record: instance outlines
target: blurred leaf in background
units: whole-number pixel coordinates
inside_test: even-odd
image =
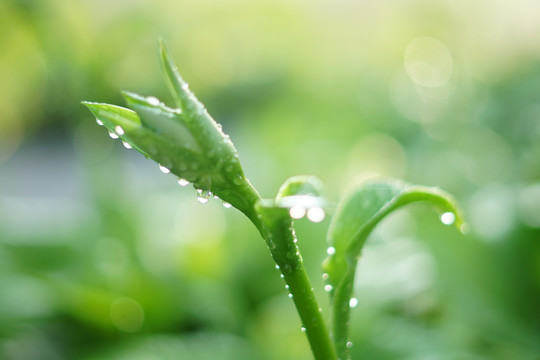
[[[122,104],[119,90],[130,90],[169,101],[156,54],[156,40],[164,37],[190,86],[234,140],[248,176],[265,197],[271,196],[286,178],[307,172],[323,179],[333,204],[349,186],[374,173],[447,189],[460,200],[470,221],[470,233],[462,238],[436,221],[434,214],[419,207],[401,211],[384,221],[368,242],[360,263],[355,291],[359,301],[352,314],[353,358],[389,359],[536,359],[540,351],[540,44],[539,2],[533,0],[505,1],[377,1],[194,1],[48,1],[2,0],[0,8],[0,358],[11,360],[174,358],[310,359],[309,349],[289,299],[262,241],[242,215],[215,202],[200,206],[194,190],[177,186],[175,178],[161,174],[154,164],[109,138],[80,104],[83,99]],[[297,223],[298,242],[321,300],[325,299],[319,267],[325,256],[327,220],[316,225],[300,219]]]

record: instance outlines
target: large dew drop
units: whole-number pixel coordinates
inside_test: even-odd
[[[324,220],[325,216],[325,214],[324,210],[320,207],[314,207],[307,210],[307,218],[311,221],[315,223],[318,223]]]
[[[292,219],[300,219],[304,217],[306,213],[306,209],[303,206],[299,205],[295,205],[290,208],[289,213]]]

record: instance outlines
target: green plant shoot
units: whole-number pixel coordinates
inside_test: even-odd
[[[175,101],[175,107],[168,107],[155,97],[145,97],[129,92],[123,93],[129,109],[113,105],[90,102],[84,102],[97,119],[98,124],[103,125],[114,138],[120,138],[126,147],[133,148],[157,163],[162,172],[176,175],[181,186],[192,183],[198,194],[199,201],[205,203],[212,194],[221,198],[227,207],[232,206],[246,215],[259,231],[286,283],[301,320],[314,357],[318,360],[350,359],[349,321],[350,309],[356,267],[362,248],[371,232],[383,218],[398,208],[413,202],[427,201],[444,214],[443,223],[452,223],[462,230],[464,226],[461,213],[452,197],[441,189],[411,185],[400,181],[390,180],[367,183],[356,188],[342,199],[331,222],[328,234],[329,256],[323,263],[324,277],[327,282],[325,289],[330,295],[331,302],[330,331],[305,269],[294,231],[294,220],[306,216],[316,223],[324,219],[326,202],[321,194],[322,182],[313,176],[297,176],[289,179],[282,185],[274,199],[263,199],[245,176],[236,149],[229,137],[190,90],[178,71],[164,45],[160,41],[159,48],[160,56],[167,82]]]

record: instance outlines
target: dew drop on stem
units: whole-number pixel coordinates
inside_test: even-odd
[[[353,347],[353,343],[349,341],[349,342],[346,343],[346,347],[350,349],[351,348]]]
[[[332,285],[328,285],[330,284],[326,285],[325,285],[324,289],[327,293],[328,292],[332,291],[333,288]]]
[[[123,146],[127,149],[132,149],[132,146],[128,143],[124,141],[122,141]]]
[[[289,298],[293,298],[293,294],[291,293],[289,293],[288,296]]]
[[[109,136],[113,139],[118,139],[119,136],[113,132],[111,131],[109,131]]]
[[[96,119],[96,121],[99,126],[103,126],[104,125],[102,121],[98,119]]]
[[[307,330],[305,327],[302,327],[301,330],[304,334]]]
[[[350,299],[349,304],[350,308],[355,308],[358,304],[358,299],[353,297],[353,298]]]
[[[335,250],[336,251],[334,247],[330,247],[328,248],[327,249],[327,253],[328,255],[332,255],[335,254]]]
[[[323,273],[322,275],[322,279],[324,280],[328,280],[329,276],[327,273]]]

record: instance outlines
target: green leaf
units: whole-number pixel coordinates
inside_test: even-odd
[[[409,203],[424,201],[431,203],[441,214],[448,213],[450,218],[455,218],[452,222],[458,229],[463,230],[464,226],[461,213],[454,198],[446,192],[438,188],[412,185],[401,181],[393,180],[366,183],[350,192],[340,203],[330,225],[328,236],[329,245],[334,249],[325,263],[325,271],[328,275],[332,285],[337,285],[343,275],[343,269],[339,266],[333,266],[335,262],[344,264],[348,261],[356,261],[369,234],[382,219],[393,211]]]
[[[328,283],[327,287],[333,300],[334,343],[340,357],[346,359],[349,351],[347,347],[348,325],[350,311],[349,303],[352,293],[356,267],[362,248],[371,232],[382,219],[395,210],[405,205],[415,202],[428,202],[444,215],[443,220],[448,224],[453,223],[460,231],[464,229],[462,214],[452,196],[438,188],[412,185],[401,181],[388,180],[384,181],[366,183],[356,188],[343,198],[330,225],[328,236],[328,240],[331,247],[328,251],[329,255],[323,264],[324,276]]]

